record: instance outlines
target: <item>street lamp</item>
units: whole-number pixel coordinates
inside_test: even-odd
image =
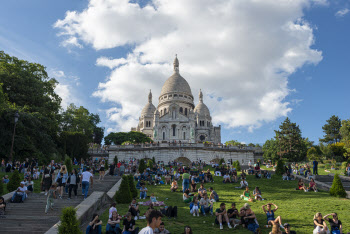
[[[14,115],[14,121],[15,121],[13,134],[12,141],[11,149],[10,154],[9,161],[12,162],[13,152],[14,141],[15,133],[16,125],[18,121],[19,117],[19,114],[17,110],[16,113]]]

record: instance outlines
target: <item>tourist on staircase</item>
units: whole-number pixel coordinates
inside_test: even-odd
[[[93,186],[93,176],[90,171],[90,168],[87,168],[85,172],[82,173],[82,179],[81,177],[82,184],[81,182],[82,186],[82,194],[84,197],[85,200],[86,198],[87,197],[90,184],[91,181],[91,189]]]

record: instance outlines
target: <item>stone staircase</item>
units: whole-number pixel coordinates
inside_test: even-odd
[[[317,181],[322,182],[330,186],[332,185],[333,179],[335,177],[328,175],[317,175],[316,180]],[[341,178],[342,183],[344,188],[346,191],[350,191],[350,178],[349,180]]]
[[[46,199],[47,198],[44,193],[36,194],[30,194],[24,203],[8,203],[6,209],[6,218],[0,219],[0,233],[8,233],[15,234],[17,233],[40,234],[44,233],[59,221],[62,208],[69,206],[75,207],[83,201],[81,186],[78,189],[78,195],[75,199],[73,192],[72,199],[69,200],[67,194],[63,194],[63,199],[58,199],[54,200],[53,211],[51,210],[45,215]],[[98,181],[98,176],[94,176],[93,188],[89,187],[89,196],[94,191],[98,191],[107,192],[121,178],[119,177],[106,175],[103,181]]]

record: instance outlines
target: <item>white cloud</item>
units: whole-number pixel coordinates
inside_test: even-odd
[[[55,25],[66,39],[75,41],[79,45],[88,44],[98,50],[131,45],[133,49],[126,57],[115,59],[103,57],[97,59],[96,65],[109,67],[112,71],[107,80],[99,85],[97,90],[93,95],[105,102],[112,101],[119,107],[106,114],[110,120],[117,124],[115,129],[130,130],[130,126],[136,126],[142,107],[146,104],[148,90],[152,89],[155,106],[163,84],[172,72],[172,61],[176,52],[180,61],[180,73],[189,83],[196,99],[200,87],[204,91],[206,104],[210,108],[214,123],[230,127],[245,126],[251,131],[264,123],[286,115],[292,110],[289,103],[284,100],[291,92],[288,86],[288,76],[306,64],[316,64],[322,60],[322,52],[309,48],[314,44],[313,29],[303,18],[303,10],[313,5],[328,2],[321,0],[296,0],[292,1],[276,0],[246,0],[242,1],[232,0],[154,0],[148,5],[142,8],[136,3],[131,3],[127,0],[90,0],[88,7],[81,12],[68,12],[63,20],[58,20]]]
[[[56,78],[60,78],[65,77],[65,75],[63,71],[57,70],[53,70],[52,72],[52,76]]]
[[[342,17],[349,13],[350,11],[348,8],[343,8],[345,9],[342,9],[336,12],[335,16],[340,17]]]
[[[71,86],[59,83],[56,87],[55,90],[55,91],[62,99],[61,105],[63,109],[64,109],[76,100],[76,98],[72,95]]]

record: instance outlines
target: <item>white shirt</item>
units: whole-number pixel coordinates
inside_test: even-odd
[[[231,177],[228,175],[223,175],[225,176],[222,178],[226,179]]]
[[[27,192],[27,188],[25,185],[22,189],[22,187],[18,187],[18,190],[20,190],[20,192],[18,192],[23,194],[26,190]]]
[[[246,181],[241,180],[243,181],[240,182],[241,186],[246,185],[244,186],[248,186],[248,182]]]
[[[86,171],[82,173],[82,182],[86,181],[84,182],[90,182],[90,179],[93,175],[88,171]]]
[[[153,234],[154,233],[152,228],[148,226],[144,228],[138,233],[141,234]]]

